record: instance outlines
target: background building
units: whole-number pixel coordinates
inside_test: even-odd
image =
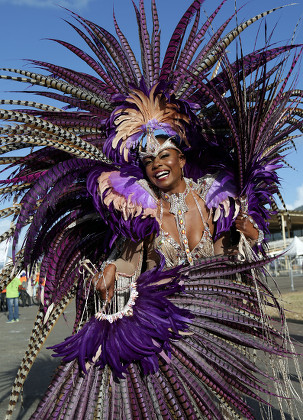
[[[303,240],[303,206],[302,206],[294,210],[289,211],[283,210],[279,210],[279,214],[273,215],[270,221],[269,229],[270,231],[270,237],[267,238],[269,243],[269,252],[280,251],[284,249],[289,246],[292,241],[294,237],[298,237],[299,239]]]

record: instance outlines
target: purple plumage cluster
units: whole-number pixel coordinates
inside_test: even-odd
[[[137,178],[138,168],[134,167],[134,172],[130,164],[127,171],[116,172],[112,170],[109,176],[111,186],[115,192],[125,198],[129,205],[141,207],[141,211],[134,218],[133,216],[125,217],[122,211],[114,207],[114,203],[112,200],[108,205],[104,204],[105,197],[108,193],[107,189],[101,197],[99,190],[99,184],[98,180],[100,176],[104,171],[97,168],[90,172],[87,179],[87,187],[88,191],[92,196],[95,207],[100,215],[109,226],[114,233],[113,241],[120,235],[135,241],[141,240],[154,232],[158,232],[159,226],[155,217],[147,216],[143,214],[144,209],[156,209],[156,205],[155,201],[147,191],[136,182],[142,177]],[[109,168],[105,170],[109,172]]]
[[[149,208],[153,209],[157,208],[157,204],[154,198],[142,187],[137,183],[138,179],[134,177],[130,177],[126,178],[122,176],[120,172],[113,172],[109,178],[113,188],[117,193],[123,196],[128,200],[131,199],[132,203],[133,203],[144,208]]]
[[[79,362],[81,370],[86,374],[89,365],[94,364],[103,368],[108,364],[117,378],[123,378],[130,364],[136,361],[140,364],[142,371],[145,375],[157,372],[159,368],[159,356],[165,360],[170,357],[171,350],[170,345],[171,340],[181,339],[180,333],[188,331],[188,326],[191,321],[192,316],[190,312],[173,304],[168,298],[181,292],[182,288],[178,279],[175,275],[177,270],[172,270],[164,272],[155,269],[144,273],[138,278],[137,283],[138,296],[133,307],[133,315],[123,317],[111,323],[107,320],[100,320],[93,317],[74,335],[68,338],[63,343],[50,347],[56,352],[56,356],[63,357],[63,361],[68,362],[76,358]]]

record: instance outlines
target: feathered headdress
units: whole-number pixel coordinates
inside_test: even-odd
[[[114,110],[110,118],[110,134],[105,143],[104,151],[109,150],[109,153],[112,158],[114,153],[115,162],[120,160],[118,155],[122,155],[124,161],[129,161],[129,157],[130,151],[135,151],[143,142],[143,137],[151,136],[153,132],[160,129],[165,133],[171,136],[177,136],[189,146],[187,139],[185,124],[190,123],[190,117],[180,109],[180,106],[177,101],[170,101],[165,92],[157,83],[148,92],[138,89],[132,89],[127,97],[124,98],[123,103]],[[150,143],[148,138],[146,146],[148,148]],[[111,149],[115,150],[112,153]]]

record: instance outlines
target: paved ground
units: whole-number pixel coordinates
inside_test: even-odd
[[[0,420],[4,419],[11,387],[20,362],[22,360],[37,310],[37,306],[20,308],[20,323],[6,324],[7,316],[5,312],[0,312],[0,378]],[[39,355],[32,370],[29,375],[24,387],[23,408],[19,402],[13,419],[17,419],[28,420],[48,386],[52,374],[57,364],[57,359],[51,358],[51,351],[44,348]],[[71,332],[73,316],[73,308],[71,304],[67,309],[65,313],[65,319],[62,317],[48,338],[47,345],[50,346],[63,340]],[[303,322],[289,322],[290,333],[294,340],[303,345]],[[290,292],[290,278],[276,278],[282,292]],[[303,290],[303,277],[294,277],[295,291]],[[275,420],[280,418],[277,413]],[[303,370],[303,359],[301,365]]]
[[[284,293],[288,293],[292,291],[291,286],[291,278],[289,277],[279,277],[279,276],[274,279],[275,280],[278,287],[282,294]],[[299,275],[294,275],[293,278],[293,283],[294,291],[303,291],[303,274]],[[273,291],[275,289],[273,280],[269,279],[269,284]]]
[[[38,306],[33,306],[29,307],[20,307],[20,323],[6,324],[7,317],[4,312],[0,312],[0,350],[0,420],[4,419],[10,393],[14,378],[24,354],[33,325]],[[52,350],[43,349],[38,356],[24,386],[23,409],[19,403],[13,419],[19,419],[28,420],[46,390],[59,359],[51,357]],[[47,346],[50,346],[63,340],[66,336],[70,335],[73,323],[73,310],[72,304],[66,309],[65,318],[61,317],[47,341]]]

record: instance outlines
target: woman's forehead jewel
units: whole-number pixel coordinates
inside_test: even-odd
[[[180,149],[171,141],[171,138],[166,139],[162,144],[155,138],[156,142],[154,142],[152,146],[150,143],[148,148],[146,152],[142,152],[141,150],[140,154],[139,152],[141,160],[148,157],[154,157],[154,158],[159,155],[162,151],[168,149],[172,149],[176,150],[181,153],[182,153]]]

